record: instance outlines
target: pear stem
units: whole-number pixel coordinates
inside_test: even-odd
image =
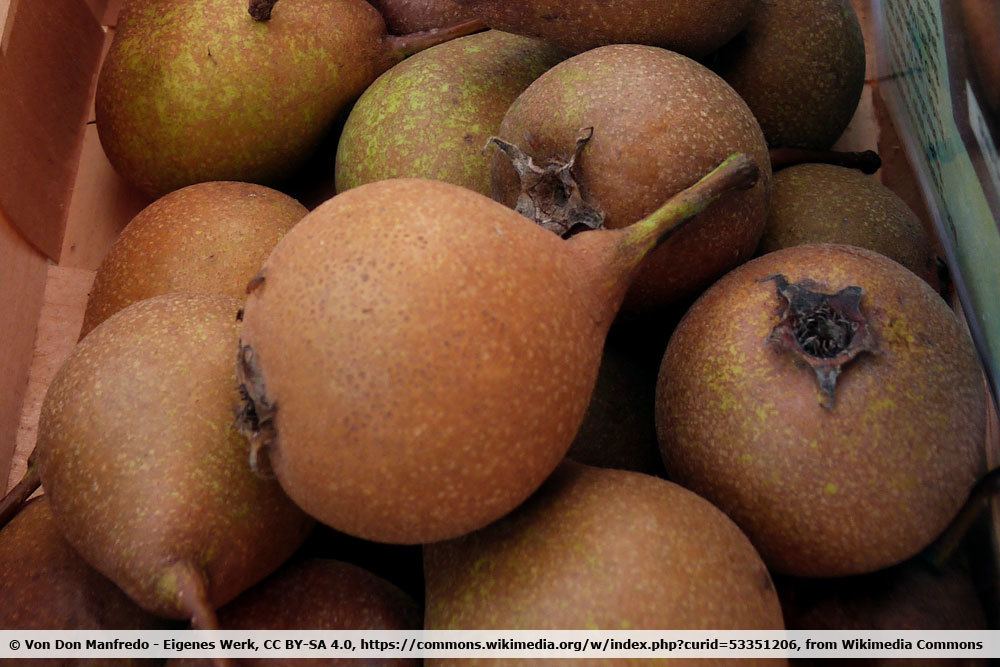
[[[390,57],[398,61],[416,53],[453,39],[470,35],[486,30],[486,26],[480,19],[473,19],[442,28],[438,28],[399,36],[387,36],[387,42],[388,52]]]
[[[770,149],[770,157],[772,170],[777,171],[784,168],[807,163],[815,163],[826,164],[856,169],[866,174],[874,174],[882,165],[881,159],[877,152],[871,150],[862,152],[847,152],[781,147]]]
[[[969,497],[957,515],[938,539],[924,551],[923,559],[928,562],[937,570],[942,570],[958,549],[962,541],[982,512],[989,507],[992,499],[1000,493],[1000,466],[990,471],[979,480],[970,492]]]
[[[6,525],[20,510],[24,503],[39,487],[41,482],[37,467],[29,464],[27,471],[20,481],[0,500],[0,528]]]
[[[693,218],[703,211],[722,195],[735,190],[745,190],[753,187],[759,177],[759,168],[746,154],[732,154],[695,184],[675,195],[651,215],[625,228],[621,247],[629,249],[637,265],[651,251],[679,231]]]
[[[186,611],[191,620],[192,628],[203,630],[220,630],[219,622],[215,611],[210,602],[204,573],[189,562],[185,561],[176,565],[172,568],[173,574],[176,578],[179,606]],[[215,667],[233,667],[233,662],[228,658],[213,658],[212,662]]]
[[[273,8],[279,0],[250,0],[248,10],[251,17],[256,21],[265,22],[270,20]]]

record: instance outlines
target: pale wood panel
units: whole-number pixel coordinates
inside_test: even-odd
[[[39,314],[36,318],[38,325],[34,338],[34,350],[26,355],[31,361],[16,437],[16,446],[9,474],[6,478],[9,487],[18,481],[24,473],[27,461],[36,441],[38,420],[45,393],[56,373],[73,349],[82,326],[83,316],[88,294],[95,275],[94,271],[49,265]]]
[[[61,249],[70,195],[77,167],[89,96],[104,37],[98,21],[83,0],[18,1],[10,23],[8,36],[0,60],[0,142],[5,158],[0,161],[0,206],[9,221],[34,245],[50,257],[57,258]]]
[[[46,259],[25,240],[0,213],[0,318],[0,379],[4,383],[0,395],[0,480],[6,480],[12,456],[15,452],[16,437],[31,365],[36,326],[39,321],[46,281]]]

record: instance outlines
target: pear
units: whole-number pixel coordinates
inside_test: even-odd
[[[310,559],[290,563],[273,575],[239,597],[219,612],[220,627],[226,630],[418,630],[421,626],[421,611],[415,602],[392,584],[357,566],[333,560]],[[308,667],[319,664],[335,667],[347,667],[358,664],[358,660],[342,659],[318,661],[314,659],[291,658],[241,659],[239,664],[249,667]],[[211,663],[204,659],[185,658],[168,660],[167,667],[203,667]],[[419,667],[419,659],[404,659],[391,662],[400,667]]]
[[[7,630],[128,630],[161,629],[166,623],[142,610],[110,581],[88,566],[60,535],[46,498],[42,496],[27,503],[19,514],[0,531],[0,609],[0,628]],[[121,667],[143,665],[153,661],[125,659],[109,661],[65,658],[22,661],[29,667],[80,667],[110,663]],[[8,660],[3,664],[23,664],[17,660]]]
[[[623,228],[649,215],[669,196],[690,184],[732,152],[750,154],[762,170],[760,182],[752,189],[718,202],[707,212],[702,223],[678,234],[651,256],[627,295],[625,310],[630,313],[653,313],[699,293],[722,274],[751,257],[764,230],[770,186],[769,156],[763,135],[749,108],[728,84],[710,70],[685,56],[655,47],[625,44],[597,48],[564,61],[541,75],[512,104],[501,125],[492,171],[492,197],[563,235],[585,227]]]
[[[483,526],[513,509],[541,484],[566,453],[580,425],[593,390],[605,336],[633,275],[651,249],[726,192],[754,184],[759,170],[746,155],[735,155],[646,219],[625,229],[587,232],[566,241],[486,197],[452,184],[418,179],[387,180],[346,191],[312,212],[278,244],[249,288],[237,367],[247,399],[241,422],[257,458],[268,462],[291,498],[307,512],[333,528],[371,541],[421,543],[454,537]]]
[[[472,18],[469,10],[462,8],[453,0],[368,0],[384,17],[390,32],[397,34],[403,34],[443,27]]]
[[[140,606],[163,617],[192,620],[196,628],[215,628],[214,610],[281,566],[303,542],[312,523],[282,492],[277,482],[256,477],[247,464],[247,444],[232,425],[239,397],[231,359],[237,347],[237,299],[225,296],[172,294],[139,302],[109,318],[80,342],[54,379],[43,402],[36,450],[37,466],[58,527],[71,546],[93,567],[121,587]]]
[[[98,268],[85,312],[81,338],[109,316],[138,301],[173,292],[224,294],[240,298],[245,297],[245,287],[275,244],[308,210],[293,199],[277,191],[259,185],[231,182],[214,182],[193,185],[164,196],[144,209],[125,227]]]
[[[749,22],[755,0],[705,0],[691,1],[659,0],[453,0],[458,6],[481,18],[492,28],[540,38],[575,52],[581,52],[609,44],[641,44],[664,47],[694,57],[707,55],[734,37]]]
[[[286,178],[307,158],[343,108],[355,99],[377,76],[410,53],[479,29],[477,21],[444,30],[401,37],[388,36],[382,16],[364,0],[251,0],[249,13],[247,0],[132,0],[123,7],[109,52],[99,76],[96,97],[97,128],[104,149],[119,174],[149,194],[160,195],[203,180],[272,183]]]
[[[660,368],[656,402],[657,431],[666,467],[671,477],[718,505],[745,531],[773,571],[804,577],[846,576],[872,572],[906,560],[927,546],[956,516],[984,469],[982,445],[987,426],[987,405],[981,369],[971,338],[954,313],[928,284],[897,263],[866,249],[841,244],[799,245],[767,254],[732,271],[701,296],[672,335]]]
[[[855,113],[864,85],[866,62],[865,46],[859,21],[850,0],[768,0],[755,3],[755,10],[746,31],[728,44],[717,54],[714,67],[746,101],[759,122],[769,145],[819,149],[830,148],[841,135]]]
[[[340,139],[336,163],[337,192],[367,183],[397,177],[419,177],[445,181],[490,195],[490,160],[483,150],[488,138],[498,132],[502,118],[515,98],[542,73],[566,57],[566,53],[539,40],[493,31],[453,40],[413,56],[382,75],[363,94],[351,112]]]
[[[745,535],[718,508],[676,484],[639,473],[596,468],[570,462],[563,465],[526,504],[495,524],[458,539],[425,546],[427,593],[425,627],[433,630],[470,629],[713,629],[784,629],[781,608],[768,571]],[[480,659],[460,662],[472,665],[517,665],[517,659]],[[669,660],[672,664],[730,664],[717,660]],[[644,665],[650,661],[618,659],[611,664]],[[747,664],[784,664],[784,660],[756,659]],[[566,660],[560,664],[585,666],[587,660]],[[428,659],[427,666],[458,662]]]
[[[834,243],[863,247],[893,259],[929,282],[935,280],[936,264],[931,239],[919,219],[900,197],[876,180],[853,169],[823,164],[801,164],[778,172],[774,177],[771,203],[764,232],[758,251],[762,254],[793,246],[815,243]]]

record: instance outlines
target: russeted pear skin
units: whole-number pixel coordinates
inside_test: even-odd
[[[7,630],[138,630],[163,628],[164,622],[143,611],[110,581],[95,571],[76,554],[60,535],[44,496],[28,502],[14,519],[0,531],[0,628]],[[124,659],[110,661],[73,658],[51,658],[20,661],[9,659],[3,663],[42,667],[81,667],[111,664],[121,667],[140,666],[152,661]]]
[[[699,224],[682,230],[649,257],[627,296],[626,310],[648,312],[695,294],[728,270],[753,256],[765,224],[770,184],[770,164],[766,144],[754,116],[736,93],[719,77],[696,61],[663,49],[633,45],[615,45],[595,49],[566,60],[540,76],[514,102],[502,121],[499,136],[523,149],[540,166],[553,159],[568,159],[582,128],[593,128],[593,135],[572,170],[585,198],[605,214],[604,226],[622,229],[656,210],[665,199],[690,184],[732,152],[748,153],[763,171],[756,187],[718,202],[702,216]],[[509,159],[498,151],[493,159],[492,188],[494,199],[514,208],[522,188]]]
[[[390,33],[398,35],[444,27],[472,18],[470,11],[462,8],[453,0],[368,0],[384,17]]]
[[[278,244],[252,285],[245,310],[237,368],[248,400],[241,423],[255,451],[266,455],[284,489],[305,511],[339,531],[378,542],[423,543],[457,536],[481,527],[510,511],[535,490],[563,458],[580,424],[591,395],[606,334],[635,270],[654,245],[721,195],[754,184],[758,170],[746,155],[733,156],[694,186],[672,198],[649,219],[625,230],[599,230],[564,240],[496,202],[459,186],[431,180],[399,179],[365,185],[342,193],[311,213]]]
[[[745,100],[757,118],[770,145],[818,149],[830,149],[847,127],[857,108],[864,86],[866,62],[865,46],[859,22],[850,0],[768,0],[755,3],[755,11],[746,31],[721,50],[715,68]]]
[[[280,238],[309,211],[286,194],[258,185],[233,182],[213,182],[193,185],[166,195],[145,208],[125,227],[98,268],[85,313],[81,337],[113,314],[138,301],[173,292],[227,295],[243,299],[247,284]]]
[[[268,402],[274,405],[276,439],[268,454],[282,487],[306,512],[340,531],[375,541],[422,543],[459,535],[497,519],[527,497],[562,459],[584,414],[600,358],[603,315],[586,292],[585,270],[562,251],[563,241],[504,207],[464,188],[434,181],[403,179],[370,184],[344,192],[314,211],[280,242],[262,268],[263,283],[248,296],[240,343],[252,349]]]
[[[496,134],[509,105],[539,75],[565,58],[566,53],[541,41],[497,31],[489,31],[443,44],[418,54],[392,68],[373,83],[354,106],[340,138],[336,163],[337,192],[342,192],[362,184],[391,178],[412,177],[443,180],[490,196],[490,158],[482,149],[490,136]]]
[[[392,584],[357,566],[333,560],[309,559],[290,563],[219,611],[220,628],[227,630],[420,630],[422,612],[414,601]],[[359,664],[358,659],[326,659],[322,660],[297,658],[240,659],[244,667],[313,667],[318,664],[331,667],[348,667]],[[167,667],[203,667],[211,664],[210,660],[185,658],[168,660]],[[399,659],[390,662],[401,667],[419,667],[419,659]],[[377,663],[362,660],[361,664]]]
[[[89,564],[112,580],[145,609],[168,618],[192,618],[191,600],[200,596],[189,588],[204,584],[208,607],[217,608],[275,570],[302,544],[312,524],[272,480],[261,479],[249,469],[247,443],[234,427],[234,416],[240,400],[232,361],[238,342],[236,317],[241,301],[225,296],[171,294],[139,302],[109,318],[79,343],[50,386],[42,407],[36,454],[41,478],[61,533]]]
[[[671,482],[639,473],[596,468],[569,462],[563,464],[531,499],[508,516],[482,530],[457,539],[424,546],[427,593],[425,627],[432,630],[473,629],[574,629],[639,630],[732,629],[760,630],[784,628],[779,601],[767,569],[745,535],[722,512],[703,499]],[[600,662],[615,665],[677,664],[690,665],[730,665],[727,659],[622,660]],[[427,659],[424,664],[517,665],[518,660],[489,658],[464,661]],[[783,665],[784,659],[754,659],[746,662],[755,665]],[[587,665],[590,660],[551,660],[557,665]]]
[[[707,55],[734,37],[749,21],[755,0],[701,0],[694,2],[635,0],[454,0],[457,4],[483,20],[493,28],[540,38],[574,52],[580,52],[611,44],[642,44],[663,47],[694,57]]]
[[[760,254],[798,245],[821,243],[844,244],[867,248],[892,259],[928,281],[933,280],[936,267],[930,238],[920,220],[899,196],[873,178],[853,169],[823,164],[803,164],[784,169],[775,174],[766,227],[758,250]]]
[[[657,391],[656,421],[662,454],[671,477],[719,506],[746,532],[773,571],[798,576],[825,577],[867,573],[899,563],[925,548],[953,519],[982,472],[982,444],[986,427],[986,405],[982,374],[971,339],[949,307],[928,284],[897,263],[868,250],[848,245],[802,245],[767,254],[730,273],[699,298],[674,332],[661,365]],[[860,288],[859,317],[851,319],[850,342],[867,337],[872,345],[840,367],[832,400],[823,394],[812,366],[822,355],[796,354],[774,333],[789,309],[776,280],[831,296],[849,288]],[[819,310],[795,315],[797,336],[807,340],[829,336],[822,329],[832,321]]]
[[[113,166],[124,178],[149,194],[160,195],[197,182],[228,181],[272,183],[287,179],[307,159],[337,117],[375,78],[409,53],[461,34],[469,34],[469,28],[433,35],[395,37],[388,35],[381,15],[365,0],[284,0],[275,4],[269,20],[255,20],[248,11],[249,0],[135,0],[124,4],[110,49],[99,76],[96,95],[96,120],[101,143]]]

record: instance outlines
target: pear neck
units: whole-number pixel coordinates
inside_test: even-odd
[[[733,154],[693,185],[675,195],[649,216],[627,227],[612,230],[605,229],[578,234],[567,241],[570,249],[578,258],[588,290],[594,301],[598,312],[611,323],[644,259],[657,247],[679,232],[721,196],[732,191],[749,189],[755,185],[759,176],[758,166],[746,154]]]

